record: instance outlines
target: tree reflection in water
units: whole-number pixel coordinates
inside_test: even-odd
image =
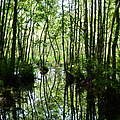
[[[41,75],[39,71],[36,71],[36,78],[34,84],[32,83],[25,84],[20,85],[17,87],[12,87],[17,85],[12,84],[11,86],[8,85],[4,87],[1,87],[0,98],[0,119],[3,120],[31,120],[58,119],[56,120],[62,119],[63,103],[64,82],[64,73],[62,72],[59,71],[61,70],[50,69],[48,73],[45,75]]]
[[[85,119],[86,113],[87,104],[86,97],[87,96],[86,91],[82,88],[78,89],[77,85],[76,83],[69,85],[68,86],[66,82],[65,84],[65,74],[62,68],[58,68],[54,69],[55,68],[49,68],[49,72],[48,73],[44,75],[40,73],[40,71],[36,69],[35,75],[36,74],[35,80],[34,80],[30,83],[26,84],[23,83],[17,87],[17,86],[13,84],[13,86],[8,85],[5,87],[1,87],[0,98],[0,119],[3,120],[63,120],[64,116],[66,120],[70,120],[73,116],[74,118],[72,119]]]

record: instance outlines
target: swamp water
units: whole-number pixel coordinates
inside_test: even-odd
[[[66,87],[66,85],[65,78],[66,80],[65,74],[63,70],[63,68],[49,68],[48,74],[42,75],[38,69],[35,70],[35,78],[34,82],[26,82],[21,85],[13,84],[14,87],[8,85],[7,87],[0,87],[0,120],[63,120],[65,117],[65,120],[87,120],[87,112],[86,114],[87,108],[87,93],[85,89],[81,87],[79,89],[75,89],[77,88],[77,84],[73,84]],[[98,103],[96,98],[95,105],[95,109],[93,119],[88,119],[91,120],[97,120],[98,118],[98,109],[97,105]],[[120,120],[118,119],[113,119],[116,120]]]
[[[63,118],[63,114],[64,98],[65,78],[64,72],[61,67],[59,69],[49,68],[49,72],[45,75],[41,75],[39,70],[37,68],[35,73],[36,77],[34,78],[36,78],[34,83],[28,83],[28,85],[19,86],[11,87],[12,86],[2,87],[0,89],[0,120],[62,120]],[[66,119],[70,120],[70,111],[68,108],[66,115]],[[71,103],[68,103],[68,107],[69,105]]]

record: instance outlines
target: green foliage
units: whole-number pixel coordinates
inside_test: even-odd
[[[21,63],[20,62],[19,69],[19,74],[22,80],[26,80],[27,81],[25,82],[30,81],[32,80],[33,82],[34,78],[34,69],[32,65],[33,64],[29,64],[25,62]]]
[[[7,79],[10,73],[11,72],[9,68],[10,68],[10,59],[6,59],[8,60],[3,60],[1,61],[0,70],[1,71],[0,74],[1,78],[6,79]]]
[[[85,74],[83,73],[83,69],[82,71],[81,68],[77,65],[72,65],[72,67],[70,71],[70,66],[68,66],[68,71],[76,78],[78,79],[82,76],[81,75]]]
[[[0,87],[3,86],[4,86],[4,81],[2,80],[0,80]]]

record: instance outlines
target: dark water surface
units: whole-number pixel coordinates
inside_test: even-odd
[[[83,85],[83,88],[79,86],[79,90],[77,87],[77,84],[75,83],[69,85],[65,84],[67,83],[65,75],[63,68],[49,68],[49,70],[46,75],[42,75],[38,69],[35,70],[35,80],[31,82],[27,79],[23,82],[21,83],[18,78],[17,80],[12,83],[7,84],[7,86],[2,87],[1,85],[0,90],[0,120],[64,120],[63,117],[66,120],[87,120],[87,102],[89,102],[87,98],[87,92]],[[118,100],[119,102],[120,94],[119,96],[113,92],[113,95],[112,94],[112,92],[107,92],[110,93],[106,95],[109,97],[105,99],[109,102],[104,106],[107,106],[106,108],[109,108],[107,105],[109,105],[110,106],[110,110],[107,113],[108,120],[115,120],[120,120],[120,116],[119,112],[112,117],[112,119],[111,118],[110,114],[112,113],[113,114],[114,113],[110,111],[112,108],[115,112],[120,110],[119,109],[119,105],[117,101]],[[95,107],[93,119],[88,119],[91,120],[98,120],[99,115],[98,114],[98,98],[96,97],[94,103],[95,101]],[[110,97],[114,95],[116,97]],[[8,80],[9,82],[12,80]]]
[[[20,86],[15,85],[15,87],[12,87],[8,85],[7,87],[1,87],[0,90],[0,120],[62,120],[64,97],[64,85],[65,87],[64,73],[62,70],[62,68],[59,69],[49,68],[49,72],[45,75],[41,75],[39,70],[36,69],[35,75],[36,73],[36,78],[34,83],[29,83],[24,85],[24,83]]]

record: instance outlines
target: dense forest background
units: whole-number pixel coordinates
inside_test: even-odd
[[[22,83],[29,84],[34,81],[35,77],[35,71],[36,67],[39,67],[41,72],[41,77],[44,82],[45,78],[47,73],[51,67],[57,68],[61,67],[61,69],[64,73],[64,77],[62,76],[64,80],[61,80],[62,86],[64,89],[63,95],[59,94],[63,100],[61,104],[62,108],[62,113],[56,113],[56,116],[62,116],[58,118],[52,115],[49,111],[50,107],[49,102],[45,97],[46,112],[40,117],[37,113],[38,117],[37,118],[31,117],[32,120],[36,119],[41,120],[57,120],[61,119],[82,120],[120,120],[120,50],[120,38],[119,31],[120,25],[119,10],[120,0],[43,0],[1,0],[0,3],[0,84],[1,88],[4,92],[0,93],[5,98],[4,93],[11,98],[11,94],[13,94],[13,91],[9,91],[5,88],[9,88],[13,87],[13,83],[15,83],[14,87],[18,86]],[[16,117],[16,106],[15,108],[16,103],[14,103],[14,109],[12,113],[15,120],[20,119]],[[6,120],[5,116],[1,112],[1,116]],[[6,109],[3,110],[6,112]],[[3,109],[3,105],[1,109]]]

